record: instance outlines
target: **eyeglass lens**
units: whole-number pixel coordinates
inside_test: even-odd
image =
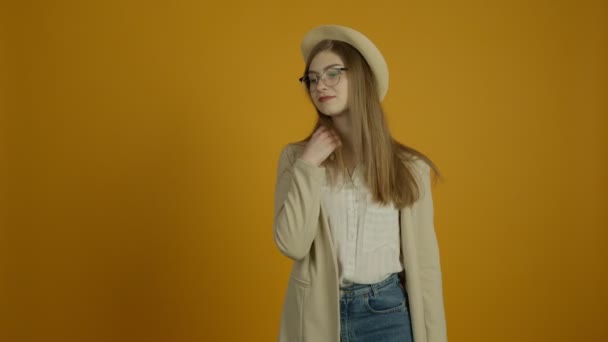
[[[316,88],[320,79],[326,86],[335,86],[339,82],[341,73],[342,72],[338,69],[331,68],[327,70],[321,75],[315,74],[310,74],[306,76],[303,80],[309,90],[312,91]]]

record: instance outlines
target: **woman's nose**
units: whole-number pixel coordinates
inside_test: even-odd
[[[317,83],[316,89],[317,91],[322,90],[328,89],[327,88],[327,86],[324,81],[325,80],[319,79]]]

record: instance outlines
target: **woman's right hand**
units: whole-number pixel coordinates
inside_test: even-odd
[[[336,149],[342,145],[339,135],[332,129],[325,126],[320,126],[313,134],[307,144],[303,153],[300,158],[307,162],[316,166],[320,166],[333,152]]]

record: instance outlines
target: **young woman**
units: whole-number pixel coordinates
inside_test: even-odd
[[[303,141],[286,144],[279,157],[275,197],[274,240],[280,252],[294,261],[288,284],[281,320],[279,342],[335,342],[339,341],[378,342],[390,341],[441,342],[447,341],[443,302],[441,267],[433,220],[433,204],[430,183],[430,169],[439,175],[436,167],[425,155],[394,140],[387,127],[381,104],[388,88],[388,70],[383,56],[373,43],[361,33],[343,26],[323,25],[308,32],[302,42],[302,51],[306,64],[303,76],[300,80],[316,109],[317,123],[312,133]]]

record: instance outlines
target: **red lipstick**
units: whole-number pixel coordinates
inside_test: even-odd
[[[321,96],[323,97],[319,97],[319,101],[321,102],[325,102],[330,100],[336,97],[334,96]]]

